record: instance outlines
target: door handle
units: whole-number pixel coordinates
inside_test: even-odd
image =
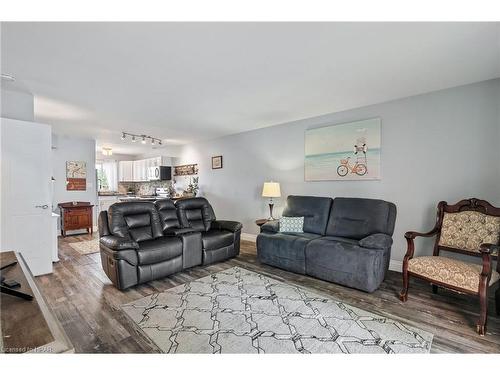
[[[42,205],[36,205],[35,207],[37,208],[48,209],[49,206],[46,204]]]

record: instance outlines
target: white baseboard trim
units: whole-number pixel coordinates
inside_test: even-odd
[[[391,259],[390,262],[389,266],[389,270],[394,271],[401,273],[402,271],[402,261],[396,260]],[[257,236],[258,235],[247,233],[241,233],[241,239],[247,241],[254,242],[255,244]]]
[[[248,233],[241,233],[241,240],[243,240],[253,242],[255,243],[256,241],[257,235]]]
[[[389,266],[389,270],[394,271],[401,273],[402,272],[402,268],[403,262],[398,260],[395,260],[391,259],[390,262]]]

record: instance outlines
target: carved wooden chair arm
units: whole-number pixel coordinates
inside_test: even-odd
[[[500,249],[500,245],[497,245],[489,243],[482,243],[480,247],[480,251],[483,255],[484,254],[486,253],[491,254],[496,251],[498,252]]]
[[[406,238],[407,242],[407,251],[404,258],[404,263],[406,263],[412,258],[413,258],[415,248],[414,243],[414,239],[417,237],[431,237],[435,235],[439,232],[439,230],[438,226],[435,226],[430,232],[424,233],[413,231],[409,231],[405,233],[404,237]]]
[[[430,237],[434,236],[439,232],[439,228],[435,227],[430,231],[426,233],[418,232],[414,231],[410,231],[406,232],[404,236],[405,236],[406,239],[413,239],[417,237]]]
[[[481,275],[489,277],[491,273],[492,269],[492,260],[491,256],[495,251],[496,255],[500,254],[500,246],[498,245],[487,243],[483,243],[480,247],[480,251],[482,255],[483,268],[482,269]],[[497,272],[500,272],[500,263],[497,259]]]

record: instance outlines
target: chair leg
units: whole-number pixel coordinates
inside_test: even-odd
[[[479,321],[478,321],[476,330],[479,335],[484,336],[486,331],[487,313],[488,302],[487,289],[487,281],[481,283],[479,290],[480,308],[480,312]]]
[[[438,286],[433,284],[432,285],[432,292],[433,294],[437,294],[438,292]]]
[[[406,302],[408,298],[409,280],[409,276],[407,271],[404,266],[403,269],[403,288],[400,293],[399,298],[402,302]]]

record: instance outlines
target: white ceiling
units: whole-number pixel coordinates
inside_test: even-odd
[[[250,130],[314,116],[493,78],[500,76],[500,23],[111,23],[2,23],[1,36],[1,72],[11,74],[35,95],[35,113],[37,120],[51,124],[58,133],[94,137],[99,146],[110,146],[118,153],[140,154],[151,147],[121,142],[120,131],[143,133],[164,139],[169,144],[181,144]]]

